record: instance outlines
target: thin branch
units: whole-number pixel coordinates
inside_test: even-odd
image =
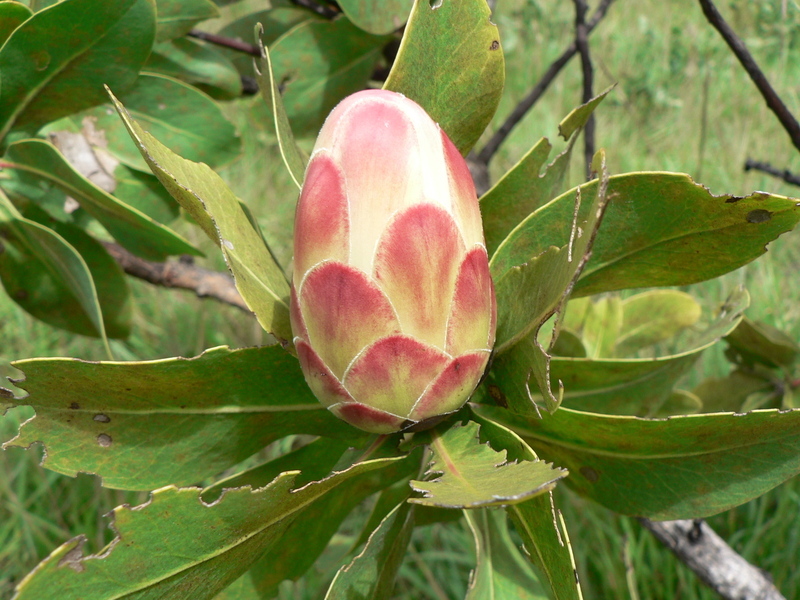
[[[340,13],[336,10],[328,6],[322,5],[317,3],[312,0],[292,0],[294,4],[307,8],[318,15],[328,19],[335,19]]]
[[[247,43],[240,40],[206,32],[196,29],[192,29],[187,34],[187,36],[202,40],[213,44],[256,57],[260,57],[260,51],[257,45]]]
[[[763,572],[748,562],[732,548],[701,519],[656,522],[640,518],[642,525],[652,532],[654,536],[666,546],[708,586],[726,600],[786,600]]]
[[[209,298],[234,306],[248,313],[252,314],[236,288],[232,277],[227,273],[218,272],[196,266],[189,260],[161,263],[144,260],[134,255],[116,243],[102,242],[105,248],[127,274],[162,287],[183,289],[193,291],[198,297]]]
[[[575,27],[575,45],[581,58],[583,84],[582,103],[588,103],[593,97],[593,69],[589,50],[586,17],[588,9],[586,0],[573,0],[576,12]],[[584,154],[587,177],[590,176],[592,160],[595,152],[595,119],[593,114],[588,118],[584,128],[584,141],[585,145]]]
[[[482,150],[477,155],[476,160],[487,164],[513,129],[544,93],[555,78],[563,68],[577,53],[577,47],[574,40],[551,65],[525,98],[523,98]],[[602,0],[586,25],[587,36],[592,32],[605,15],[613,0]]]
[[[744,170],[747,171],[753,170],[766,173],[781,179],[785,182],[793,185],[800,186],[800,175],[794,174],[788,170],[781,170],[767,163],[760,162],[747,159],[745,163]]]
[[[716,28],[744,68],[756,86],[769,107],[777,117],[783,127],[790,137],[794,146],[800,151],[800,125],[775,91],[743,43],[720,14],[711,0],[698,0],[708,21]]]

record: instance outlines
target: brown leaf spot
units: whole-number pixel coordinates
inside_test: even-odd
[[[769,221],[771,218],[772,214],[770,211],[763,209],[756,209],[749,212],[746,217],[746,220],[751,223],[761,223]]]
[[[16,300],[23,301],[27,300],[28,296],[28,294],[26,290],[20,289],[21,290],[17,290],[14,294],[14,297]]]
[[[491,44],[489,50],[492,51],[499,49],[500,45],[498,40],[494,40]]]
[[[490,397],[499,405],[505,408],[509,406],[506,398],[501,390],[498,386],[492,384],[488,386],[488,392]]]
[[[82,549],[86,539],[80,539],[76,547],[75,547],[70,550],[59,560],[58,565],[59,568],[68,567],[77,572],[81,572],[85,570],[85,567],[83,563],[83,554]]]
[[[594,469],[587,466],[579,468],[579,472],[589,481],[593,483],[597,482],[599,478],[598,472]]]
[[[97,436],[97,440],[98,444],[102,447],[110,447],[112,443],[112,439],[110,435],[102,433]]]
[[[97,413],[99,414],[94,415],[93,420],[97,422],[106,423],[110,422],[110,418],[106,415],[102,413]]]
[[[72,410],[78,410],[80,409],[80,405],[76,402],[72,402],[69,406],[68,408]]]

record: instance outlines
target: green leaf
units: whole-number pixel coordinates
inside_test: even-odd
[[[257,73],[259,88],[272,117],[281,155],[290,175],[298,189],[302,187],[307,159],[297,146],[287,114],[285,106],[272,65],[272,60],[270,52],[262,42],[259,35],[259,44],[262,56]]]
[[[43,465],[52,470],[73,476],[79,471],[98,474],[107,488],[146,490],[173,483],[179,485],[200,481],[240,462],[273,441],[292,434],[322,435],[346,440],[363,439],[365,435],[335,418],[316,401],[305,383],[297,361],[278,346],[233,350],[223,347],[210,350],[193,359],[175,358],[155,361],[92,363],[71,359],[29,359],[16,363],[27,379],[21,385],[30,395],[16,404],[32,405],[37,413],[7,445],[27,447],[34,442],[42,442],[47,450]]]
[[[296,481],[297,485],[303,485],[315,479],[322,479],[330,473],[348,448],[348,444],[340,440],[328,438],[319,438],[312,442],[271,460],[224,478],[205,488],[202,493],[202,501],[209,503],[214,502],[223,494],[225,489],[248,486],[254,489],[265,486],[281,473],[292,470],[302,471]]]
[[[306,507],[297,516],[282,536],[282,544],[267,551],[251,568],[251,579],[262,594],[275,590],[280,582],[285,579],[297,580],[309,569],[324,550],[349,513],[367,497],[418,471],[422,454],[421,450],[379,471],[368,472],[352,478]]]
[[[321,18],[308,10],[295,6],[282,6],[272,1],[272,8],[247,14],[229,23],[218,31],[218,35],[252,44],[255,38],[254,31],[257,24],[261,24],[263,31],[259,37],[264,45],[271,46],[279,37],[298,24],[308,20],[320,20]],[[243,53],[223,48],[217,49],[231,60],[241,75],[252,77],[255,76],[253,57]]]
[[[325,596],[325,600],[382,600],[391,596],[395,580],[410,540],[414,525],[414,506],[404,502],[394,508],[381,522],[369,538],[362,552],[349,563],[338,571]]]
[[[567,146],[551,163],[547,164],[552,146],[545,137],[540,140],[487,192],[480,199],[480,204],[487,249],[490,257],[505,237],[526,217],[541,206],[553,199],[561,189],[569,166],[572,148],[578,136],[574,132],[583,127],[597,105],[610,92],[610,88],[592,100],[574,110],[561,122],[560,130],[569,142]]]
[[[623,323],[623,314],[621,298],[617,295],[613,294],[589,303],[584,318],[582,330],[582,339],[587,349],[587,354],[589,358],[611,357],[615,355],[614,351],[616,343],[620,336]]]
[[[54,551],[18,588],[17,600],[37,600],[48,597],[53,589],[58,589],[59,598],[65,600],[92,598],[157,598],[203,600],[211,598],[242,575],[269,548],[282,545],[282,536],[299,511],[353,477],[375,470],[390,468],[403,457],[366,461],[298,489],[294,482],[297,470],[282,474],[266,487],[258,490],[239,488],[227,491],[220,500],[210,505],[199,501],[197,488],[166,487],[152,493],[149,502],[132,509],[127,506],[115,508],[113,515],[114,528],[118,536],[98,554],[84,558],[81,548],[86,538],[82,536],[72,539]]]
[[[551,391],[550,355],[539,340],[539,332],[546,321],[562,310],[570,295],[577,279],[591,257],[592,247],[608,203],[607,187],[608,177],[605,167],[605,156],[602,150],[597,153],[603,183],[597,189],[583,220],[578,219],[578,215],[584,204],[580,189],[576,191],[571,231],[567,244],[560,248],[552,247],[540,254],[532,256],[526,263],[493,273],[498,307],[496,353],[498,357],[523,342],[529,366],[523,383],[529,400],[528,381],[532,375],[546,401],[547,411],[555,411],[561,402],[563,389],[559,383],[559,396]],[[532,401],[525,406],[524,394],[515,397],[515,410],[526,412],[540,410]],[[494,271],[493,259],[489,267]],[[554,332],[558,331],[556,320]]]
[[[441,0],[435,9],[428,0],[415,0],[396,59],[383,88],[403,94],[420,104],[443,129],[464,156],[469,152],[492,119],[501,98],[505,75],[504,59],[497,28],[490,20],[491,12],[485,0]]]
[[[614,356],[630,356],[642,349],[671,338],[683,330],[696,324],[701,315],[702,309],[698,302],[689,294],[675,290],[653,290],[630,297],[622,301],[622,322],[620,334],[615,343]]]
[[[585,126],[595,109],[614,88],[617,84],[613,84],[587,102],[573,109],[559,124],[559,133],[564,140],[568,140],[577,132]]]
[[[162,260],[168,256],[182,254],[203,255],[200,251],[176,233],[133,208],[124,204],[81,175],[51,143],[36,139],[29,139],[10,144],[6,157],[10,163],[3,166],[21,170],[33,177],[53,183],[70,196],[76,199],[87,212],[100,222],[115,239],[133,253],[150,260]]]
[[[309,20],[298,24],[278,39],[269,50],[275,81],[280,83],[286,113],[297,135],[315,137],[328,114],[343,97],[364,89],[380,56],[382,47],[389,41],[389,37],[371,35],[356,27],[344,16],[332,21]]]
[[[205,163],[215,168],[225,165],[239,156],[242,147],[235,128],[225,117],[219,105],[209,97],[193,87],[167,76],[154,73],[143,73],[132,88],[119,94],[119,100],[143,128],[175,152],[189,160]],[[101,106],[84,114],[95,119],[95,128],[104,135],[108,143],[107,150],[129,167],[149,173],[149,168],[111,106]],[[111,88],[115,95],[118,90]]]
[[[153,174],[132,169],[121,163],[116,166],[113,175],[116,181],[116,187],[113,192],[115,197],[129,206],[138,210],[158,222],[168,223],[176,219],[180,214],[180,206]]]
[[[89,269],[80,254],[62,237],[52,230],[34,221],[23,218],[4,194],[0,191],[0,280],[11,298],[33,316],[49,324],[69,330],[101,337],[108,348],[106,334],[96,289]]]
[[[260,234],[253,227],[239,200],[216,173],[205,164],[189,161],[173,153],[134,121],[119,102],[111,96],[125,125],[154,174],[176,200],[185,208],[211,239],[219,245],[234,276],[238,290],[263,327],[280,340],[287,341],[292,339],[288,308],[289,286],[282,270],[273,257]]]
[[[106,101],[103,83],[121,91],[132,85],[150,52],[155,34],[155,7],[152,0],[71,0],[58,3],[35,14],[14,31],[0,50],[0,71],[3,75],[0,91],[0,140],[12,127],[32,133],[41,126],[58,118]]]
[[[772,368],[789,368],[796,362],[800,353],[800,347],[791,337],[779,330],[762,322],[758,322],[745,318],[734,331],[725,338],[730,347],[729,354],[733,354],[736,362],[750,366],[759,363]]]
[[[608,192],[610,202],[590,260],[575,288],[574,296],[582,296],[620,289],[690,284],[712,278],[742,266],[764,253],[766,244],[800,222],[800,207],[794,199],[758,192],[746,197],[714,196],[686,175],[667,173],[631,173],[610,178]],[[572,189],[533,213],[509,234],[492,257],[493,273],[499,275],[516,265],[520,265],[554,245],[562,247],[569,239],[575,193]],[[584,197],[591,197],[597,187],[597,181],[581,185]]]
[[[179,38],[170,41],[156,44],[145,66],[145,70],[169,76],[196,86],[216,98],[227,99],[238,98],[242,93],[242,84],[239,74],[229,59],[215,49],[191,38]]]
[[[25,21],[33,15],[31,9],[17,1],[4,0],[0,2],[0,47],[6,41],[13,31]]]
[[[563,404],[572,408],[608,414],[623,414],[652,416],[669,397],[680,376],[689,370],[701,353],[736,327],[749,303],[749,296],[745,290],[739,289],[726,301],[716,319],[692,339],[686,341],[683,348],[673,354],[651,358],[625,359],[602,359],[553,357],[550,361],[550,377],[553,384],[558,383],[564,386]],[[535,414],[530,402],[540,402],[541,396],[530,395],[527,386],[528,375],[538,359],[536,343],[529,337],[505,354],[495,359],[490,378],[495,394],[502,398],[515,413]]]
[[[432,445],[433,459],[425,475],[430,478],[438,474],[437,478],[424,481],[412,480],[411,485],[414,490],[423,493],[423,497],[411,498],[409,502],[430,506],[449,508],[473,508],[511,504],[523,501],[553,488],[558,480],[566,476],[567,472],[542,461],[506,462],[506,451],[496,452],[478,441],[478,425],[473,422],[461,427],[454,427],[441,435],[434,431]]]
[[[575,491],[618,513],[662,520],[706,517],[742,504],[761,495],[800,472],[800,411],[763,410],[745,414],[721,414],[676,416],[666,419],[645,419],[634,417],[593,414],[562,407],[555,413],[532,418],[494,407],[474,405],[473,410],[514,430],[543,458],[568,469],[572,475],[564,481]]]
[[[537,581],[548,581],[554,600],[582,600],[575,563],[562,514],[555,508],[552,491],[548,494],[541,494],[523,502],[506,507],[506,513],[511,518],[524,542],[530,560],[544,578],[538,577]],[[516,460],[534,460],[538,458],[530,446],[515,433],[501,424],[473,411],[472,416],[481,426],[481,439],[486,438],[495,450],[507,449],[509,458]],[[542,585],[537,583],[537,590]]]
[[[573,553],[562,513],[554,505],[552,493],[536,497],[528,501],[507,507],[506,511],[523,541],[530,560],[548,582],[554,600],[582,600],[582,593]]]
[[[554,355],[563,357],[578,358],[585,358],[587,354],[586,348],[578,335],[571,331],[566,329],[562,326],[557,339],[551,350]]]
[[[108,337],[122,339],[130,335],[132,324],[132,301],[126,276],[119,264],[111,257],[102,244],[92,237],[79,227],[51,219],[44,221],[37,218],[37,222],[49,227],[65,239],[83,258],[89,270],[96,289],[105,328]],[[84,335],[98,336],[93,326],[87,330],[76,332]],[[75,328],[65,327],[74,332]],[[67,318],[67,325],[72,325]]]
[[[748,397],[756,393],[774,389],[774,382],[750,372],[745,372],[740,369],[734,369],[726,377],[718,378],[708,378],[704,380],[696,387],[691,392],[702,401],[702,412],[706,413],[727,412],[740,412]]]
[[[370,33],[379,35],[388,34],[400,28],[406,23],[413,4],[412,0],[340,0],[339,6],[351,22],[358,27]]]
[[[653,416],[658,417],[668,417],[676,415],[686,415],[695,414],[701,412],[703,407],[703,401],[695,394],[685,390],[674,390],[667,399]]]
[[[507,525],[505,512],[500,510],[477,509],[463,512],[474,537],[476,550],[477,566],[471,578],[466,600],[482,600],[486,599],[505,600],[547,600],[547,597],[531,565],[520,553],[511,539]]]
[[[538,330],[546,320],[553,316],[566,301],[577,277],[586,265],[605,210],[609,204],[605,189],[602,185],[590,196],[584,196],[582,191],[575,194],[573,214],[583,213],[584,219],[577,218],[571,221],[571,233],[563,247],[553,247],[532,254],[522,263],[506,270],[496,265],[494,258],[489,262],[495,284],[498,309],[496,343],[496,354],[502,354],[531,333]]]
[[[219,16],[219,11],[215,4],[209,0],[156,0],[158,11],[156,39],[161,42],[180,37],[187,33],[199,22]]]

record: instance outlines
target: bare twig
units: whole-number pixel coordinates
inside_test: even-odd
[[[193,37],[213,44],[256,57],[260,57],[260,51],[257,45],[251,44],[235,39],[210,33],[195,29],[191,29],[187,34],[189,37]]]
[[[127,274],[155,285],[171,288],[178,288],[192,291],[200,298],[210,298],[234,306],[252,314],[237,290],[232,277],[227,273],[218,272],[196,266],[189,260],[161,263],[144,260],[132,254],[116,243],[104,242],[104,246],[109,253],[120,265]]]
[[[711,0],[698,0],[708,21],[716,28],[735,55],[759,90],[767,105],[777,117],[783,127],[790,137],[794,146],[800,151],[800,125],[775,91],[745,46],[732,29],[722,17]]]
[[[725,600],[786,600],[762,571],[749,563],[737,553],[701,519],[655,522],[640,518],[642,525],[648,529],[705,583]]]
[[[514,127],[520,122],[525,115],[544,93],[555,78],[563,68],[578,51],[574,41],[551,65],[525,98],[523,98],[482,150],[476,155],[476,160],[487,164]],[[613,0],[602,0],[586,25],[586,35],[590,34],[605,15]]]
[[[588,34],[586,20],[586,14],[588,10],[586,0],[573,0],[576,12],[575,25],[575,45],[581,58],[583,84],[582,103],[589,102],[593,97],[593,70],[588,42]],[[584,141],[585,145],[584,156],[587,176],[590,176],[591,165],[595,150],[595,122],[594,115],[590,115],[584,127]]]
[[[781,179],[787,183],[798,186],[800,186],[800,175],[794,174],[788,170],[781,170],[767,163],[760,162],[747,159],[745,163],[744,170],[747,171],[753,170],[760,171]]]

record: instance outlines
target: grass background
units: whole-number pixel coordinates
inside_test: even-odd
[[[744,194],[759,190],[800,197],[800,189],[742,168],[747,157],[800,173],[800,156],[718,34],[706,23],[697,1],[617,0],[591,37],[597,92],[615,82],[618,86],[597,110],[597,146],[606,148],[610,171],[663,170],[686,172],[716,193]],[[145,495],[102,489],[94,476],[65,477],[40,468],[41,448],[11,448],[0,454],[0,598],[10,597],[14,585],[57,545],[82,532],[96,551],[112,538],[103,515],[121,502],[140,503]],[[566,514],[586,598],[715,598],[637,523],[579,499],[560,486],[557,498]],[[130,281],[136,301],[134,333],[128,341],[111,343],[116,358],[126,360],[194,355],[214,345],[248,346],[265,341],[256,322],[235,309],[198,299],[187,293],[158,289],[138,281]],[[800,503],[800,485],[795,479],[754,501],[708,520],[748,560],[769,571],[786,598],[800,598],[800,528],[796,525]],[[489,131],[494,130],[573,38],[573,4],[565,0],[498,0],[493,20],[499,25],[507,62],[507,82],[501,105]],[[795,114],[800,114],[800,8],[793,0],[720,0],[719,9],[745,42],[780,95]],[[779,238],[763,258],[720,279],[688,288],[710,312],[736,284],[744,283],[753,296],[748,316],[772,324],[800,340],[800,231]],[[463,598],[473,560],[471,535],[463,524],[429,526],[416,532],[396,592],[398,598]],[[235,190],[250,205],[269,236],[271,199],[294,193],[267,132],[254,113],[233,103],[225,109],[242,133],[245,151],[242,159],[222,172]],[[13,374],[9,360],[42,356],[74,356],[89,359],[105,358],[100,342],[59,332],[32,319],[0,293],[0,374]],[[509,137],[490,165],[495,180],[541,136],[557,140],[557,123],[580,101],[580,62],[575,58]],[[721,344],[705,353],[691,377],[723,376],[728,370]],[[23,406],[0,418],[0,440],[8,440],[33,412]],[[571,183],[581,182],[581,141],[572,158]],[[311,596],[305,586],[283,585],[281,598]],[[334,540],[334,549],[351,541],[346,527]],[[211,267],[223,269],[222,260],[206,245]],[[202,246],[203,236],[185,226],[182,232]]]

